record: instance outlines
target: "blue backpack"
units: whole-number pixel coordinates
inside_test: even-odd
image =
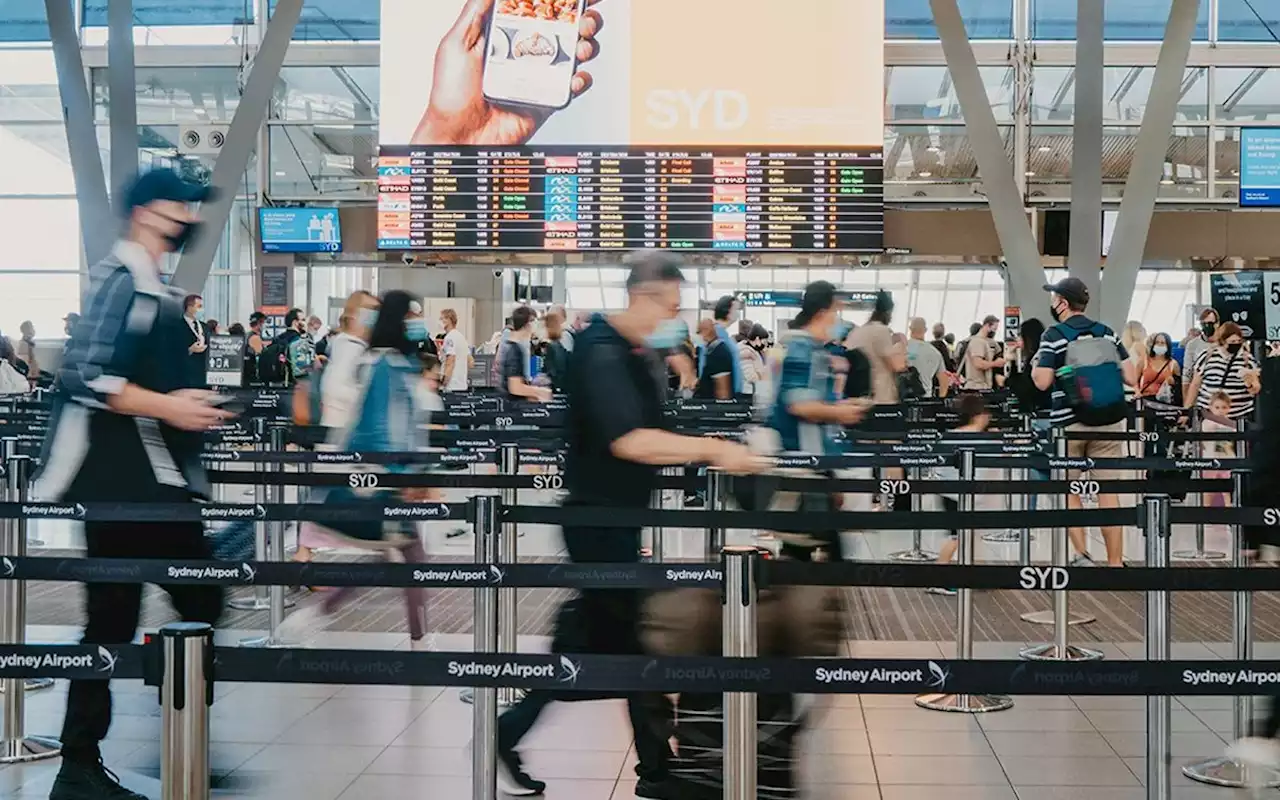
[[[1124,419],[1127,413],[1123,374],[1118,347],[1108,336],[1108,329],[1098,322],[1088,329],[1082,330],[1066,324],[1058,326],[1067,342],[1064,366],[1057,371],[1056,379],[1078,421],[1087,426],[1101,426],[1113,424]]]

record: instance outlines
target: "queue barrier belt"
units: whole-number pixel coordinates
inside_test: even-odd
[[[212,680],[228,682],[462,687],[511,687],[622,696],[630,692],[727,692],[833,694],[905,694],[936,693],[1039,695],[1174,695],[1231,696],[1273,693],[1280,685],[1280,661],[1108,660],[1066,663],[1015,660],[730,658],[709,656],[661,657],[642,655],[541,654],[312,649],[263,649],[215,647]],[[144,645],[0,645],[0,678],[43,677],[74,680],[140,679],[157,686],[162,678],[158,639]]]
[[[555,588],[617,590],[722,589],[723,567],[718,563],[512,563],[256,562],[155,559],[115,559],[30,556],[0,558],[0,580],[99,583],[150,583],[160,585],[214,585],[231,587],[316,585],[339,587],[416,588]],[[762,588],[792,585],[818,586],[920,588],[936,586],[990,590],[1174,591],[1185,592],[1266,591],[1280,588],[1280,579],[1273,570],[1225,567],[1189,567],[1108,569],[984,564],[971,566],[877,562],[806,563],[766,559],[760,566],[758,582]]]

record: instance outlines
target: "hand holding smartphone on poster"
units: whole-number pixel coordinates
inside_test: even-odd
[[[554,112],[592,87],[592,76],[578,67],[598,54],[596,36],[604,24],[599,12],[589,9],[601,0],[467,0],[456,22],[440,43],[435,56],[434,78],[426,110],[414,134],[411,144],[517,145],[526,143]]]

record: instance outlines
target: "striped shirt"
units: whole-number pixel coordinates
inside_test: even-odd
[[[1234,357],[1223,347],[1213,346],[1200,353],[1194,364],[1194,373],[1202,379],[1196,401],[1197,408],[1208,409],[1213,395],[1220,391],[1225,392],[1231,400],[1230,419],[1237,419],[1252,416],[1255,400],[1246,387],[1243,377],[1244,373],[1258,368],[1257,362],[1242,348]]]
[[[1094,321],[1081,314],[1077,314],[1048,328],[1042,336],[1040,348],[1034,358],[1035,367],[1058,370],[1066,366],[1069,328],[1080,332],[1075,341],[1100,336],[1114,344],[1117,349],[1119,363],[1128,359],[1128,353],[1112,329],[1105,325]],[[1067,394],[1055,379],[1051,392],[1052,407],[1048,418],[1054,426],[1068,425],[1076,421],[1075,409],[1068,402]]]

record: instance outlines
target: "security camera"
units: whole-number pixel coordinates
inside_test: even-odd
[[[409,266],[413,265],[416,261],[416,257],[414,254],[406,252],[407,253],[402,253],[401,258],[402,262],[405,266]]]
[[[503,276],[503,270],[498,269],[493,271],[493,275],[495,279],[501,279]]]
[[[1002,257],[999,260],[999,267],[1003,269],[1008,269],[1009,264],[1006,258]]]
[[[742,267],[746,267],[750,266],[752,262],[750,258],[746,256],[739,256],[739,265]]]
[[[868,256],[860,256],[859,259],[859,265],[864,268],[870,267],[873,261],[872,257]]]

